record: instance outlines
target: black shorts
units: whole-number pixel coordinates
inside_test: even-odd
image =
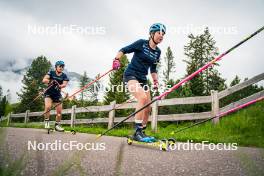
[[[61,95],[57,95],[45,94],[45,96],[44,94],[45,98],[51,98],[54,104],[55,103],[61,103],[62,101],[62,96]]]
[[[145,91],[149,90],[147,82],[147,80],[142,80],[137,78],[137,77],[130,75],[124,75],[123,78],[123,82],[126,86],[128,82],[128,81],[133,80],[137,80],[140,84],[140,85]]]

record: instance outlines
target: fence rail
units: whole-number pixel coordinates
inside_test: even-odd
[[[244,82],[229,88],[220,92],[212,90],[211,92],[211,96],[202,96],[182,98],[175,98],[169,99],[159,100],[155,102],[151,105],[152,109],[151,117],[149,120],[151,123],[152,130],[155,131],[157,130],[157,121],[172,121],[193,120],[206,119],[215,116],[220,112],[224,112],[244,103],[248,102],[252,100],[260,97],[264,95],[264,90],[242,99],[236,102],[234,102],[224,107],[219,108],[219,100],[231,94],[251,85],[263,80],[264,78],[264,72]],[[79,107],[73,106],[69,109],[63,109],[61,114],[71,114],[71,120],[62,120],[62,124],[70,124],[72,127],[76,124],[104,123],[108,123],[108,128],[110,128],[115,124],[113,123],[119,122],[126,117],[121,117],[115,118],[115,111],[122,109],[133,109],[137,106],[135,102],[123,104],[122,106],[114,101],[109,105],[97,106]],[[158,111],[158,107],[177,105],[198,104],[203,104],[206,103],[211,103],[211,111],[209,112],[194,113],[176,114],[159,115]],[[9,124],[13,118],[24,118],[24,123],[28,123],[30,117],[40,116],[44,112],[31,112],[30,113],[28,109],[25,113],[14,114],[10,113],[7,117],[2,118],[7,120],[7,124]],[[108,117],[103,118],[85,119],[76,119],[76,114],[81,113],[87,113],[90,112],[109,112]],[[125,122],[133,122],[134,120],[132,117]],[[220,120],[216,118],[213,119],[213,123],[216,123]],[[51,110],[51,115],[55,115],[55,111]]]

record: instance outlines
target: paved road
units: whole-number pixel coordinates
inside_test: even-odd
[[[190,150],[186,151],[182,150],[168,151],[165,152],[153,147],[133,145],[126,145],[126,138],[112,137],[103,137],[96,141],[97,145],[91,146],[94,141],[96,135],[84,134],[79,134],[73,135],[65,133],[61,133],[55,132],[48,135],[44,130],[38,129],[10,128],[0,128],[0,156],[1,168],[6,175],[9,172],[18,175],[28,175],[32,176],[37,175],[126,175],[133,175],[137,176],[142,175],[232,175],[264,175],[264,149],[243,147],[239,147],[237,150],[227,151],[209,150],[208,146],[204,151]],[[88,149],[92,148],[96,150],[83,150],[80,151],[73,147],[73,150],[69,151],[60,149],[56,151],[54,146],[56,141],[61,144],[56,146],[65,146],[71,142],[74,144],[80,143],[80,147],[86,145]],[[51,143],[54,147],[49,146],[48,150],[43,150],[43,145]],[[35,140],[39,147],[37,150],[31,149]],[[28,142],[32,143],[30,150],[28,150]]]

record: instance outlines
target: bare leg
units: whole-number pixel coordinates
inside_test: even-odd
[[[143,88],[140,86],[138,81],[136,80],[131,80],[129,81],[128,82],[128,89],[131,94],[136,98],[138,102],[136,106],[136,111],[144,106],[148,101],[148,97]],[[143,120],[143,119],[145,115],[146,114],[145,109],[141,111],[136,114],[135,117],[136,120]]]
[[[56,103],[56,105],[55,104],[56,108],[56,115],[57,113],[56,118],[56,122],[60,122],[61,120],[62,114],[61,116],[62,110],[62,103],[57,106],[56,106],[58,103]]]
[[[56,105],[56,113],[57,113],[56,117],[55,130],[61,132],[62,132],[65,130],[61,127],[60,122],[62,117],[61,112],[62,114],[62,104],[60,103],[61,104],[56,103],[57,107]]]
[[[44,116],[46,120],[49,120],[50,116],[50,110],[52,106],[52,99],[47,97],[45,99],[45,112],[48,112],[46,113],[45,114]]]
[[[146,126],[148,121],[149,116],[151,111],[151,106],[146,107],[144,110],[141,110],[144,112],[143,119],[143,123],[142,121],[143,126]],[[151,97],[149,89],[146,93],[145,91],[146,97],[147,95],[147,100],[146,104],[150,102],[151,101]]]

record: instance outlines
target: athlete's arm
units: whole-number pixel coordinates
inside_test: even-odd
[[[59,86],[61,89],[66,87],[68,83],[68,81],[63,81],[63,84],[59,85]]]
[[[49,75],[45,75],[42,81],[44,84],[49,84],[50,82],[50,76]]]
[[[125,54],[121,51],[119,51],[116,56],[115,58],[119,60],[121,59],[121,57]]]
[[[158,82],[158,74],[154,72],[152,73],[151,74],[153,81],[154,82]]]
[[[158,74],[155,72],[151,73],[151,74],[153,81],[154,85],[154,89],[158,89],[158,84],[159,86],[158,81]]]
[[[116,59],[119,59],[119,61],[124,54],[128,54],[136,51],[141,49],[142,45],[144,41],[145,40],[139,39],[141,40],[138,40],[131,44],[120,49],[116,57]]]

